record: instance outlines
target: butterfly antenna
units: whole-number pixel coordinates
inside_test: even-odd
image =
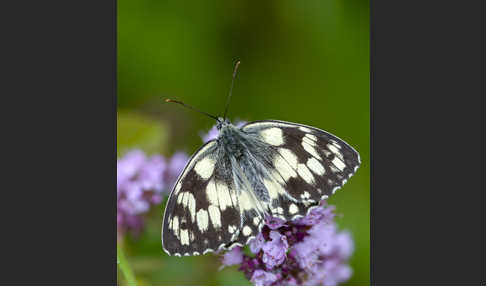
[[[223,117],[225,121],[226,117],[229,105],[231,96],[232,96],[232,92],[234,84],[234,82],[236,75],[238,67],[239,67],[240,61],[237,61],[237,64],[236,62],[234,70],[233,72],[231,84],[229,94],[227,99],[224,115]]]
[[[165,99],[165,102],[172,103],[176,103],[200,113],[210,117],[216,120],[217,121],[219,121],[217,117],[202,111],[195,108],[191,106],[187,105],[184,103],[180,101],[169,99]]]

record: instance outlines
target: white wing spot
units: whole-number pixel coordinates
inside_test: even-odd
[[[189,237],[188,230],[186,229],[181,229],[180,234],[180,241],[182,245],[189,245]]]
[[[260,132],[260,134],[265,142],[271,145],[278,146],[283,145],[284,143],[283,133],[281,129],[276,127],[272,128],[266,129]]]
[[[341,145],[339,145],[336,141],[332,140],[330,140],[333,146],[334,145],[337,149],[341,149]]]
[[[188,205],[188,201],[190,193],[188,192],[184,192],[180,194],[183,195],[182,202],[181,202],[184,207],[187,207]]]
[[[313,141],[317,141],[317,137],[315,135],[311,134],[307,134],[306,133],[305,138],[307,138]]]
[[[327,146],[332,152],[333,153],[334,153],[336,157],[341,158],[339,159],[344,160],[343,157],[344,159],[342,152],[339,150],[340,146],[336,144],[338,143],[333,143],[333,145],[329,144],[327,144]]]
[[[231,191],[230,189],[229,193],[230,191],[230,195],[232,202],[232,203],[235,208],[238,204],[238,201],[237,194],[235,190]]]
[[[304,142],[312,146],[316,146],[317,145],[316,140],[312,140],[310,136],[313,136],[316,138],[314,135],[307,134],[303,137],[302,142],[303,144]]]
[[[215,182],[213,181],[215,180],[210,180],[207,185],[206,190],[206,196],[209,203],[217,206],[219,205],[218,200],[218,195]]]
[[[301,198],[306,199],[310,198],[310,194],[306,191],[305,190],[303,194],[301,194]]]
[[[282,156],[277,156],[274,161],[274,165],[278,172],[280,174],[284,181],[290,180],[289,179],[289,178],[294,177],[298,176],[297,175],[294,169],[288,164],[292,164],[286,160],[287,158],[284,159]],[[293,156],[288,158],[292,161],[293,160]],[[295,163],[297,162],[295,156]]]
[[[234,225],[229,225],[228,228],[228,232],[232,234],[236,231],[236,226]]]
[[[177,237],[178,235],[179,223],[178,216],[174,216],[172,220],[173,220],[172,225],[172,229],[174,233],[175,233]]]
[[[339,171],[338,168],[333,165],[329,165],[329,167],[333,173],[337,173]]]
[[[332,162],[340,171],[343,171],[346,166],[338,157],[335,157]]]
[[[223,211],[226,209],[226,207],[230,207],[232,206],[232,202],[231,198],[227,185],[221,182],[219,182],[216,184],[216,188],[218,195],[219,206],[222,212]]]
[[[298,209],[297,205],[296,205],[292,203],[289,208],[289,213],[291,214],[295,214],[297,213],[299,209]]]
[[[243,235],[248,236],[250,235],[252,231],[250,227],[248,226],[244,226],[243,230],[242,231]]]
[[[322,160],[322,159],[314,147],[308,144],[307,144],[303,141],[301,145],[302,145],[305,150],[310,154],[316,158],[320,160]]]
[[[221,214],[219,208],[213,205],[210,205],[208,208],[209,214],[213,227],[216,229],[221,227]]]
[[[277,171],[273,170],[272,171],[272,176],[278,183],[282,185],[286,183],[285,182],[281,176]]]
[[[274,180],[270,180],[264,179],[263,182],[268,192],[271,199],[278,199],[279,195],[279,193],[284,192],[284,191],[279,183],[275,182]]]
[[[308,159],[306,165],[316,174],[321,176],[325,174],[325,169],[321,163],[316,159],[312,157]]]
[[[296,169],[298,161],[298,159],[296,155],[290,150],[285,148],[279,148],[279,151],[282,156],[288,163],[292,168]]]
[[[241,191],[240,195],[239,196],[239,203],[241,210],[249,210],[253,209],[253,206],[252,201],[251,201],[249,196],[246,191]]]
[[[180,193],[177,197],[177,204],[181,204],[182,200],[184,196],[185,192]]]
[[[341,154],[340,150],[339,149],[334,146],[336,145],[331,144],[327,144],[328,149],[334,153],[335,154]]]
[[[308,128],[300,126],[298,129],[303,132],[308,133],[312,132],[312,130]]]
[[[197,225],[201,232],[205,232],[207,230],[208,226],[208,213],[206,210],[202,209],[200,209],[197,213]]]
[[[298,171],[299,176],[305,180],[308,184],[314,184],[315,182],[314,177],[305,164],[298,164],[297,173]]]
[[[194,167],[195,172],[202,178],[204,179],[208,179],[212,175],[215,165],[216,161],[208,157],[205,157],[198,162],[197,162],[195,166]]]
[[[187,192],[188,201],[188,205],[186,206],[190,209],[189,210],[191,217],[191,221],[193,222],[195,221],[196,209],[196,204],[195,199],[192,193]]]

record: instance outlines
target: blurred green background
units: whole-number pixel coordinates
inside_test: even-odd
[[[150,154],[170,155],[179,149],[191,154],[202,144],[199,135],[216,123],[211,119],[176,105],[163,103],[162,97],[178,99],[213,114],[222,115],[230,83],[232,70],[236,60],[241,60],[229,112],[229,118],[247,120],[276,119],[307,124],[329,131],[346,141],[360,152],[362,164],[356,175],[328,201],[336,206],[340,228],[351,230],[355,243],[355,252],[352,258],[353,277],[345,285],[369,285],[370,245],[370,178],[369,151],[370,147],[369,64],[369,1],[349,0],[209,1],[118,0],[118,129],[117,144],[119,157],[132,148],[140,148]],[[250,285],[239,271],[231,267],[218,271],[220,264],[217,257],[211,254],[197,257],[169,257],[162,251],[160,238],[163,204],[149,215],[147,226],[141,237],[135,239],[127,236],[123,244],[127,258],[141,285]],[[124,279],[120,275],[119,284],[124,285]]]

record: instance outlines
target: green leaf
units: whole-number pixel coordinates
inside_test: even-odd
[[[122,247],[118,244],[117,245],[117,256],[118,266],[125,278],[128,285],[131,286],[136,286],[137,284],[135,277],[132,270],[125,257]]]

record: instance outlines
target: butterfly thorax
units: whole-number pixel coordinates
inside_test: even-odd
[[[244,147],[242,139],[244,136],[243,132],[238,128],[232,124],[228,121],[220,121],[217,126],[219,131],[219,135],[217,139],[218,143],[221,147],[225,149],[228,154],[232,154],[237,160],[244,154]]]
[[[252,134],[248,134],[244,131],[228,122],[222,122],[219,129],[219,135],[217,139],[219,148],[225,151],[219,154],[225,158],[219,158],[222,162],[227,161],[234,172],[233,176],[238,190],[252,190],[253,194],[257,200],[264,202],[268,202],[270,198],[268,192],[263,183],[263,179],[269,177],[266,169],[262,163],[257,161],[252,154],[259,154],[262,158],[267,159],[264,144]]]

